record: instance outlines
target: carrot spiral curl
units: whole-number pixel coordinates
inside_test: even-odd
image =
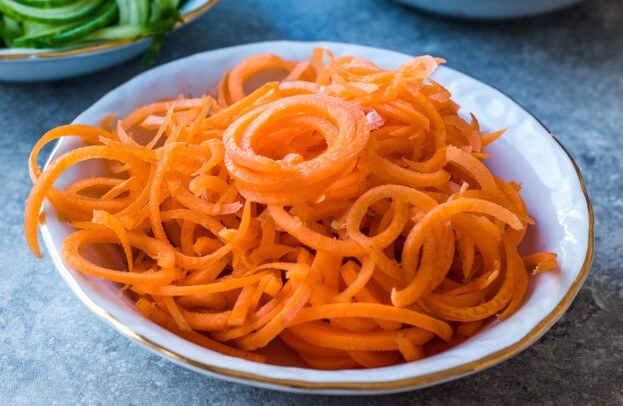
[[[218,99],[221,104],[225,106],[230,105],[242,99],[247,95],[245,91],[245,84],[252,76],[275,71],[287,72],[283,80],[286,82],[301,79],[313,79],[308,62],[297,62],[285,60],[273,54],[262,54],[253,56],[242,61],[238,64],[229,72],[224,75],[218,89]]]
[[[528,227],[533,224],[517,183],[495,177],[485,165],[486,147],[505,131],[485,132],[474,116],[462,117],[449,92],[429,77],[442,60],[427,56],[415,58],[394,70],[383,69],[362,57],[337,56],[319,47],[306,61],[290,61],[271,54],[251,56],[224,74],[212,97],[165,99],[136,109],[126,117],[104,116],[100,126],[66,125],[47,132],[33,148],[28,165],[34,185],[26,204],[24,230],[31,252],[41,257],[36,227],[44,200],[55,206],[61,218],[77,229],[64,240],[61,252],[67,264],[80,273],[120,284],[144,316],[189,341],[224,354],[260,362],[274,362],[268,346],[279,340],[299,355],[292,363],[319,369],[374,368],[418,360],[469,338],[494,317],[504,320],[519,309],[533,275],[558,267],[556,253],[518,251]],[[37,155],[47,143],[63,137],[79,137],[85,145],[54,159],[43,171],[37,165]],[[62,184],[66,170],[93,160],[101,164],[101,173]],[[251,88],[254,82],[277,73],[282,79]]]
[[[232,123],[222,136],[226,151],[225,163],[231,175],[237,181],[239,191],[245,198],[260,203],[290,205],[301,203],[318,196],[331,184],[347,171],[367,144],[369,133],[368,123],[363,112],[354,105],[330,96],[309,94],[287,97],[270,103],[241,117]]]

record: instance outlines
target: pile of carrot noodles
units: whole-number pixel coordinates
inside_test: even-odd
[[[67,264],[78,271],[118,283],[135,300],[138,310],[161,326],[201,346],[232,356],[271,362],[267,345],[279,340],[293,350],[306,365],[320,369],[370,368],[417,360],[467,339],[492,318],[506,319],[520,307],[532,274],[557,268],[555,253],[519,254],[518,248],[531,221],[519,192],[520,184],[495,177],[482,162],[489,156],[484,148],[504,133],[482,131],[475,117],[462,118],[448,91],[429,77],[442,60],[427,56],[416,57],[393,71],[382,69],[366,59],[351,56],[335,57],[329,50],[318,48],[307,61],[288,61],[274,55],[255,55],[226,72],[211,96],[170,98],[137,109],[125,117],[106,116],[99,127],[75,124],[58,127],[46,133],[34,147],[29,162],[34,186],[26,203],[25,234],[33,254],[41,256],[36,230],[45,198],[56,207],[60,217],[77,229],[62,244],[62,255]],[[54,159],[42,172],[36,158],[45,144],[63,137],[80,137],[84,145]],[[67,169],[94,160],[104,168],[99,176],[82,177],[61,188],[54,185]],[[93,261],[86,251],[111,246],[123,254],[123,262]],[[249,89],[259,75],[279,75],[280,79]]]

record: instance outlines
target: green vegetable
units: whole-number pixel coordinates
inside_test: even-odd
[[[42,31],[33,35],[25,35],[14,40],[13,46],[28,48],[38,48],[61,47],[66,46],[77,40],[82,38],[99,29],[109,24],[118,17],[118,10],[116,4],[111,2],[102,7],[96,14],[87,20],[79,22],[74,25],[66,25],[53,30]]]
[[[77,1],[75,0],[13,0],[24,5],[37,7],[42,8],[56,7],[68,5]]]
[[[107,2],[107,0],[79,0],[63,6],[55,7],[37,7],[25,5],[13,0],[0,0],[0,11],[18,21],[34,21],[46,23],[66,23],[75,21],[89,17],[96,13],[99,8]]]
[[[0,36],[5,43],[10,46],[13,42],[13,40],[23,34],[23,30],[19,23],[11,18],[7,16],[1,16],[0,21]]]
[[[8,46],[26,48],[51,48],[74,47],[92,43],[119,40],[129,40],[145,37],[153,37],[152,43],[145,58],[152,61],[161,45],[165,35],[173,30],[177,22],[182,20],[178,9],[186,0],[0,0],[0,42]]]
[[[119,10],[119,26],[138,26],[147,23],[150,10],[150,5],[148,0],[116,0]]]
[[[169,28],[170,24],[166,22],[159,22],[157,23],[147,23],[143,25],[124,25],[108,27],[99,30],[85,37],[83,41],[87,42],[114,41],[118,40],[131,39],[154,36],[166,32]]]

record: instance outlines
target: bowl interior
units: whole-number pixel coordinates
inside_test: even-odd
[[[525,252],[543,250],[557,252],[562,271],[545,273],[532,278],[523,306],[511,317],[503,322],[492,322],[478,334],[465,342],[440,354],[413,363],[372,370],[319,371],[297,367],[301,363],[285,348],[270,348],[270,361],[285,366],[255,363],[222,355],[199,347],[178,337],[142,317],[129,299],[120,292],[118,285],[78,273],[66,266],[59,253],[62,242],[71,229],[57,219],[54,208],[48,203],[44,207],[46,223],[42,232],[49,251],[61,274],[72,289],[87,306],[121,332],[163,356],[190,368],[257,385],[280,388],[295,387],[310,390],[316,388],[326,392],[373,391],[397,391],[451,379],[492,365],[517,353],[539,337],[565,310],[585,277],[590,263],[592,217],[579,175],[568,155],[542,125],[531,115],[502,93],[468,76],[447,67],[441,67],[434,75],[435,79],[448,88],[462,108],[461,114],[475,113],[484,129],[508,128],[507,134],[487,149],[492,155],[485,162],[497,176],[522,183],[522,195],[536,224],[530,228],[521,249]],[[358,55],[367,57],[383,67],[394,68],[409,59],[408,55],[380,49],[336,43],[267,42],[228,48],[195,55],[148,71],[109,93],[79,116],[74,122],[95,125],[103,115],[114,113],[123,116],[139,106],[164,98],[181,94],[198,96],[213,89],[223,71],[230,68],[243,58],[252,54],[272,52],[289,59],[302,60],[308,57],[316,46],[325,46],[338,55]],[[56,185],[62,186],[81,176],[99,171],[96,164],[70,168]],[[52,159],[80,145],[75,138],[64,138],[57,144]]]

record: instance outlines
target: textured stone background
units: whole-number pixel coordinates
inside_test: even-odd
[[[507,362],[465,379],[414,392],[388,397],[365,397],[357,399],[303,396],[262,390],[211,379],[166,362],[131,343],[98,320],[73,295],[57,275],[49,258],[36,261],[27,251],[22,234],[23,205],[29,189],[26,160],[33,143],[45,130],[69,121],[106,92],[148,68],[136,60],[104,72],[70,81],[47,84],[23,85],[0,84],[0,214],[0,404],[79,404],[165,404],[169,403],[242,404],[372,404],[389,402],[396,405],[423,402],[434,404],[528,403],[551,404],[623,404],[623,165],[620,157],[623,150],[623,3],[619,0],[594,0],[556,14],[516,22],[476,23],[450,21],[419,13],[385,0],[285,1],[221,0],[211,13],[169,38],[158,60],[164,62],[204,50],[262,40],[334,40],[379,46],[415,54],[430,53],[446,58],[450,65],[503,89],[543,120],[569,149],[584,172],[596,213],[596,256],[590,277],[564,318],[533,346]]]

